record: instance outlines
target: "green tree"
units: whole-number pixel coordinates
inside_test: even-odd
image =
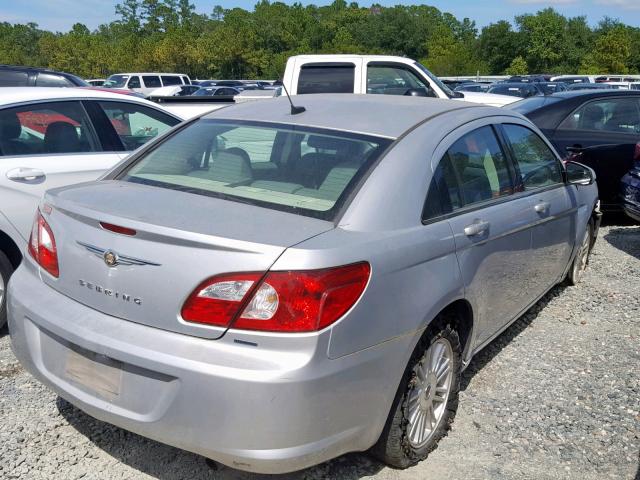
[[[526,75],[528,72],[528,66],[526,60],[521,56],[516,56],[513,60],[509,66],[504,73],[507,75]]]

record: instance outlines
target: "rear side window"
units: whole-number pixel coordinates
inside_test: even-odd
[[[428,203],[437,195],[432,190],[437,190],[441,203],[441,213],[449,213],[466,206],[472,205],[510,194],[514,191],[511,179],[511,175],[506,158],[491,127],[487,126],[473,131],[463,136],[450,147],[439,163],[433,177],[424,211],[425,219],[438,214],[438,207]]]
[[[375,160],[390,143],[388,139],[307,127],[275,125],[249,122],[237,122],[201,119],[178,132],[139,159],[122,177],[126,181],[148,184],[247,203],[324,219],[331,220],[346,197]]]
[[[45,87],[69,87],[74,86],[70,81],[59,75],[44,73],[39,73],[36,82],[36,86]]]
[[[28,83],[28,73],[19,71],[4,70],[0,70],[0,87],[21,86],[26,86]]]
[[[611,98],[594,101],[584,104],[571,114],[560,124],[559,129],[574,130],[592,130],[634,134],[636,135],[640,133],[640,111],[637,98],[634,97],[630,98]]]
[[[0,150],[3,155],[27,155],[69,153],[92,152],[98,150],[98,144],[86,113],[80,103],[75,101],[63,102],[42,103],[34,105],[8,109],[0,110]]]
[[[512,124],[504,124],[503,128],[507,139],[510,145],[518,167],[519,175],[516,190],[530,190],[563,183],[562,171],[560,163],[553,152],[541,138],[533,131],[523,126]]]
[[[99,104],[110,121],[127,151],[134,150],[158,135],[163,133],[168,130],[179,122],[178,120],[157,110],[141,105],[126,102],[106,101],[99,102]]]
[[[150,76],[146,75],[148,76],[142,76],[143,81],[146,88],[157,88],[162,86],[159,76]]]
[[[332,93],[354,93],[355,64],[340,64],[338,65],[305,65],[301,68],[298,81],[297,92],[299,94]]]
[[[162,82],[164,86],[166,86],[181,85],[182,83],[180,79],[180,77],[176,76],[168,75],[170,76],[164,75],[166,76],[161,76]]]

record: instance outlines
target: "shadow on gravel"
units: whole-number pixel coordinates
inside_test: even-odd
[[[8,323],[7,325],[6,322],[4,326],[0,327],[0,339],[9,334],[8,327]]]
[[[460,388],[461,391],[466,390],[475,374],[481,370],[495,357],[501,352],[503,348],[507,345],[526,329],[532,323],[551,300],[561,294],[568,287],[564,282],[555,286],[525,313],[508,328],[481,351],[476,354],[462,376]]]
[[[165,445],[124,430],[91,417],[59,396],[56,403],[58,411],[69,424],[99,448],[120,462],[136,470],[161,480],[182,480],[186,478],[194,480],[206,479],[225,480],[258,480],[266,478],[273,480],[289,480],[324,479],[331,478],[349,480],[356,480],[377,474],[383,469],[384,465],[363,453],[350,453],[306,470],[282,475],[262,475],[239,471],[216,463],[198,455]]]
[[[640,260],[640,227],[636,227],[634,228],[611,228],[608,233],[604,237],[605,240],[614,247]]]

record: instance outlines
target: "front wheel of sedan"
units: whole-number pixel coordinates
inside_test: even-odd
[[[461,348],[458,333],[448,325],[421,340],[407,368],[381,437],[373,448],[372,453],[388,465],[398,468],[406,468],[426,458],[431,451],[436,448],[438,441],[446,435],[457,409],[461,369]]]
[[[588,264],[591,251],[591,241],[593,234],[593,227],[591,221],[588,223],[581,242],[580,246],[567,277],[568,283],[573,286],[577,285],[582,278]]]

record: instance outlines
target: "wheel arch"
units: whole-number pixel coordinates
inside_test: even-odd
[[[0,230],[0,250],[7,256],[13,267],[15,270],[19,266],[22,260],[22,254],[20,249],[9,235],[4,232]]]

